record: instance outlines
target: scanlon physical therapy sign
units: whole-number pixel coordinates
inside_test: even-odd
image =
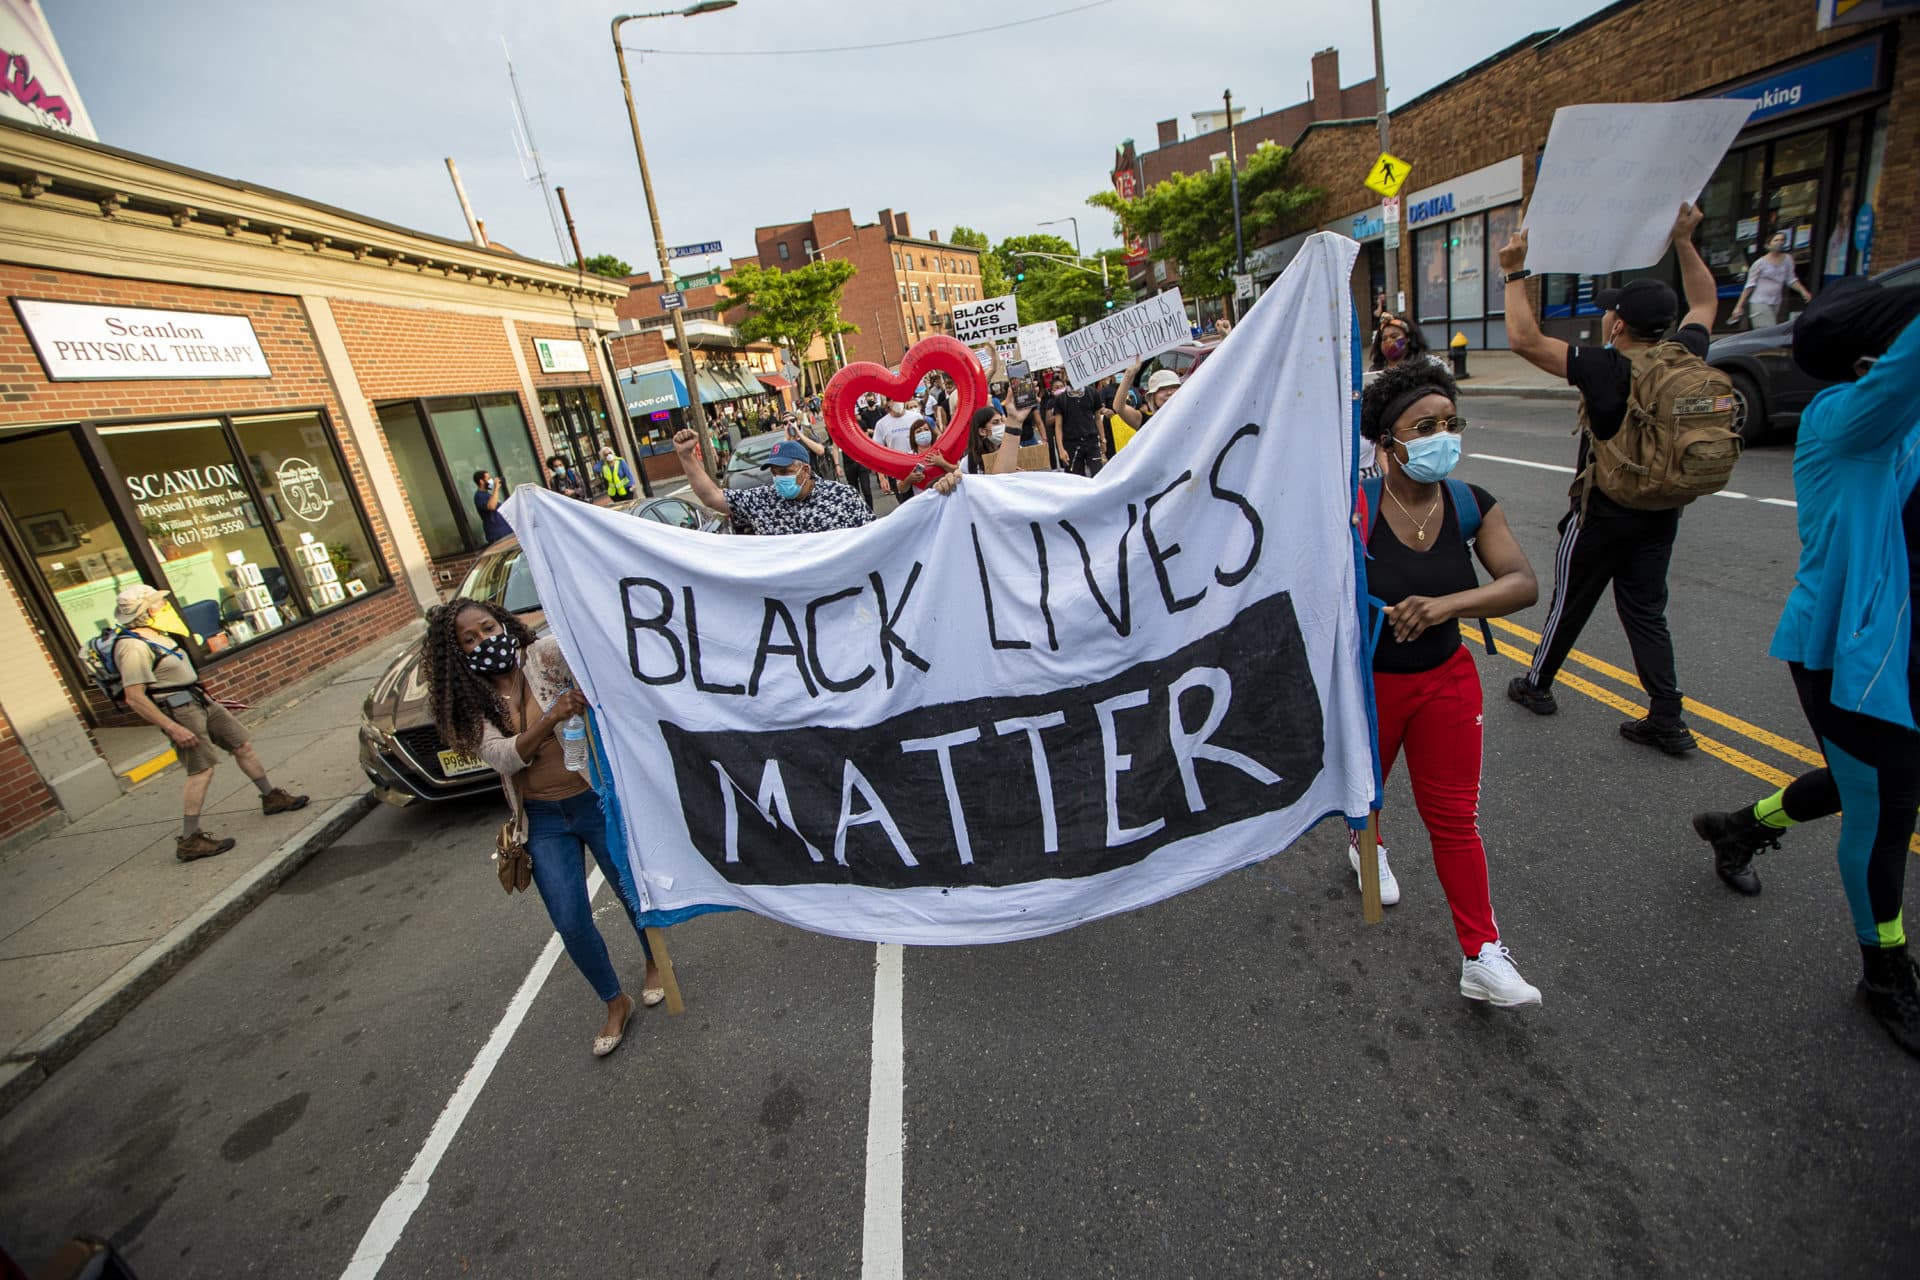
[[[50,380],[106,380],[268,378],[273,374],[248,316],[206,313],[57,302],[19,298],[12,302]]]
[[[612,760],[644,906],[736,905],[816,932],[909,944],[980,943],[1032,937],[1152,903],[1283,850],[1325,814],[1364,815],[1375,790],[1351,524],[1353,457],[1349,351],[1351,240],[1321,233],[1154,424],[1094,480],[1053,472],[969,478],[949,497],[924,492],[864,530],[725,540],[631,519],[525,485],[507,504],[555,633],[594,705]]]

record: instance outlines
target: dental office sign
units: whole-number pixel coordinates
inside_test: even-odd
[[[1515,156],[1402,197],[1407,225],[1417,227],[1426,223],[1442,221],[1519,201],[1522,196],[1522,158]]]
[[[50,381],[181,379],[271,378],[272,372],[250,320],[246,316],[67,303],[15,298],[12,303]]]

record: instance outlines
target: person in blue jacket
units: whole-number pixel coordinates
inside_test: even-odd
[[[1735,891],[1750,895],[1761,891],[1750,861],[1762,848],[1778,848],[1780,832],[1800,823],[1841,812],[1838,865],[1864,962],[1859,991],[1874,1015],[1906,1051],[1920,1057],[1920,986],[1903,930],[1903,882],[1920,799],[1920,647],[1915,634],[1920,585],[1920,290],[1887,290],[1860,276],[1832,281],[1798,319],[1793,337],[1793,359],[1808,374],[1840,384],[1819,392],[1801,416],[1794,469],[1801,556],[1795,582],[1768,652],[1786,662],[1827,764],[1745,809],[1694,816],[1694,831],[1713,846],[1718,875]]]

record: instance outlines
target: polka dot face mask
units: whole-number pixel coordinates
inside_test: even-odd
[[[474,674],[484,677],[511,672],[519,663],[519,649],[512,636],[504,632],[498,632],[482,640],[465,655],[468,666]]]

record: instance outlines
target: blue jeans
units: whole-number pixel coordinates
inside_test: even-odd
[[[605,820],[598,796],[591,789],[561,801],[528,800],[525,806],[528,819],[527,843],[533,862],[533,878],[553,924],[571,960],[604,1002],[617,998],[622,989],[603,940],[595,924],[588,895],[582,845],[590,852],[604,875],[615,888],[650,962],[652,953],[626,894],[618,891],[628,877],[613,866],[607,847]]]

